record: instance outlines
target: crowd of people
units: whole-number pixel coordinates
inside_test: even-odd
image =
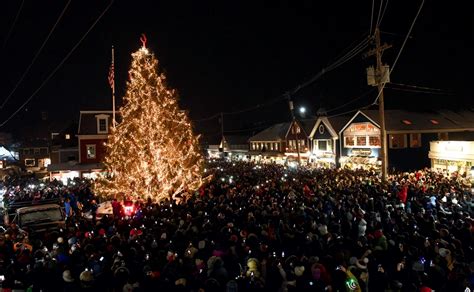
[[[127,216],[120,208],[120,198],[112,202],[112,214],[97,214],[97,220],[88,220],[81,214],[93,206],[92,201],[98,201],[86,181],[77,181],[75,185],[63,186],[58,183],[46,186],[40,191],[10,182],[8,200],[20,201],[31,197],[40,201],[44,198],[59,197],[64,204],[71,204],[71,197],[82,206],[83,210],[72,208],[66,228],[46,233],[34,238],[14,224],[8,225],[0,238],[0,258],[3,291],[19,286],[36,291],[315,291],[470,291],[474,286],[474,252],[472,248],[473,209],[472,188],[468,178],[460,174],[449,175],[428,170],[393,174],[384,183],[377,172],[358,170],[291,168],[278,165],[257,165],[249,163],[213,162],[204,171],[213,178],[198,190],[180,198],[179,202],[172,199],[158,203],[145,199],[134,204],[133,214]]]

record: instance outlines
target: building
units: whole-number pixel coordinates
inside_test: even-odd
[[[249,149],[248,140],[248,136],[238,135],[226,135],[218,137],[218,143],[209,144],[207,147],[207,157],[217,159],[224,159],[240,161],[244,161],[248,160]]]
[[[292,162],[298,163],[298,158],[300,163],[305,165],[309,163],[311,154],[310,135],[316,121],[315,119],[306,119],[304,120],[295,120],[290,123],[290,127],[285,136],[286,144],[285,153],[286,161],[292,164]]]
[[[388,165],[391,170],[414,170],[430,166],[431,164],[428,154],[430,146],[430,142],[440,140],[448,140],[450,136],[466,137],[471,136],[474,131],[474,111],[465,111],[458,113],[446,111],[442,112],[413,112],[401,110],[386,110],[385,114],[387,138],[388,160]],[[380,139],[379,112],[375,110],[363,110],[356,113],[339,132],[339,144],[341,156],[340,161],[341,166],[355,168],[379,168],[381,164],[380,147]]]
[[[320,167],[336,167],[338,158],[340,156],[338,143],[339,137],[339,132],[351,117],[343,116],[332,117],[320,116],[314,124],[314,126],[309,135],[311,153],[310,158],[310,162],[313,166]]]
[[[45,140],[37,140],[35,141],[23,142],[19,149],[19,160],[20,166],[29,172],[33,172],[41,174],[43,173],[46,174],[46,170],[47,166],[51,163],[50,154],[50,146],[49,141]]]
[[[431,168],[441,171],[465,173],[473,178],[474,156],[474,141],[432,141],[430,144],[430,149],[428,157],[431,161]]]
[[[276,124],[264,130],[249,138],[248,142],[250,151],[249,152],[250,160],[258,162],[273,162],[282,164],[286,162],[286,157],[285,153],[287,148],[287,142],[286,138],[292,124],[293,123],[282,123]]]

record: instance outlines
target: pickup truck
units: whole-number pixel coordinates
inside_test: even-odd
[[[60,229],[65,228],[65,215],[63,209],[60,204],[51,202],[45,202],[42,204],[28,204],[25,202],[27,204],[22,204],[13,209],[10,209],[4,218],[5,223],[15,223],[22,229],[29,232],[32,235],[49,231],[59,230]]]

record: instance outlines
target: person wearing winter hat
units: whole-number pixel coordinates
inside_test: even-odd
[[[94,279],[92,272],[86,269],[86,270],[81,273],[80,276],[81,288],[84,289],[90,289],[93,287],[93,283]]]
[[[69,270],[64,270],[62,276],[64,282],[63,285],[64,291],[70,291],[74,292],[76,291],[80,291],[80,288],[78,284],[72,276],[71,271]]]

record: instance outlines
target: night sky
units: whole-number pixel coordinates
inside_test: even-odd
[[[80,109],[87,110],[111,108],[111,94],[107,79],[112,44],[116,51],[117,101],[119,106],[126,87],[127,72],[131,61],[131,53],[139,48],[140,33],[147,34],[149,47],[154,51],[171,86],[179,91],[182,108],[189,110],[192,120],[210,117],[221,111],[228,112],[244,109],[273,100],[308,80],[334,61],[352,43],[369,33],[372,1],[137,1],[115,0],[112,6],[60,69],[22,110],[0,130],[14,133],[18,137],[32,132],[39,133],[36,129],[47,124],[50,129],[59,130],[78,120]],[[472,10],[452,2],[427,0],[391,77],[391,82],[419,87],[389,85],[385,92],[387,108],[408,109],[455,108],[472,107],[472,65],[473,21]],[[25,0],[15,25],[13,23],[23,0],[5,0],[0,11],[0,60],[1,66],[0,105],[11,92],[58,18],[67,1],[41,1]],[[110,2],[106,0],[77,0],[72,2],[25,79],[0,111],[0,124],[23,104],[79,40]],[[313,116],[318,108],[333,109],[371,90],[366,81],[365,68],[375,62],[373,58],[364,58],[360,55],[294,94],[295,105],[305,105]],[[383,56],[383,61],[391,65],[415,16],[421,1],[392,1],[388,5],[381,23],[382,41],[393,45]],[[288,104],[282,100],[243,114],[225,115],[223,123],[228,134],[250,134],[272,123],[290,120]],[[195,121],[197,131],[208,137],[220,132],[219,120],[215,118],[207,121]],[[330,114],[338,114],[365,106],[373,102],[376,92],[371,93]],[[377,17],[380,0],[375,0],[374,23]],[[47,112],[47,121],[41,121],[41,112]],[[422,86],[441,90],[427,90]]]

